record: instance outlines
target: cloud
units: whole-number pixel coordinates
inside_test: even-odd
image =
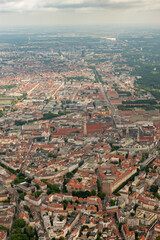
[[[159,0],[106,0],[0,0],[0,11],[3,12],[17,12],[36,11],[40,11],[63,10],[68,11],[66,10],[83,9],[92,9],[96,10],[101,9],[132,9],[145,11],[156,10],[160,10],[160,4]]]

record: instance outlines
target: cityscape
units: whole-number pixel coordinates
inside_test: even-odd
[[[79,240],[86,239],[95,240],[160,240],[160,47],[160,29],[137,29],[127,28],[123,30],[117,28],[113,29],[105,27],[87,28],[43,28],[39,30],[24,28],[16,28],[11,32],[7,30],[1,30],[0,41],[0,240],[58,240]]]

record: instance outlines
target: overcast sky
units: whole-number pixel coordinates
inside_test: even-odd
[[[0,26],[9,25],[9,26],[16,25],[81,25],[94,24],[98,25],[101,24],[108,25],[115,24],[122,25],[120,24],[145,25],[160,25],[160,0],[0,0]]]

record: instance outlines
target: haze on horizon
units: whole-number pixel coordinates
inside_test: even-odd
[[[151,25],[160,26],[160,0],[93,0],[4,0],[0,0],[0,26],[4,26],[29,25],[33,26],[40,25],[107,25],[147,25]]]

